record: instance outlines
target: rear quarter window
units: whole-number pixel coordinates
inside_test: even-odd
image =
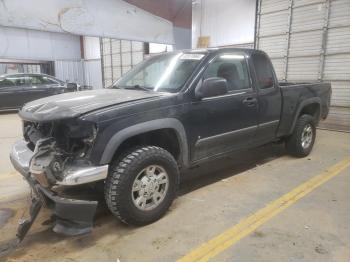
[[[273,88],[274,86],[274,77],[273,70],[271,64],[269,60],[265,55],[261,54],[253,54],[251,58],[254,65],[257,83],[258,87],[261,89]]]

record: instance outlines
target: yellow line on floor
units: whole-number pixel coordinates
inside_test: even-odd
[[[265,207],[253,214],[245,218],[238,223],[221,234],[217,236],[193,250],[182,258],[177,261],[179,262],[202,261],[207,261],[233,245],[241,239],[245,237],[269,220],[321,185],[329,180],[350,166],[350,157],[349,157],[339,162],[322,173],[303,183],[278,199],[271,202]]]

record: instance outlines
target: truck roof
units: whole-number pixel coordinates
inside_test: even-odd
[[[249,48],[242,48],[224,47],[216,48],[212,47],[214,48],[193,49],[188,49],[182,50],[182,52],[191,53],[218,53],[227,52],[238,51],[243,52],[248,54],[257,53],[264,53],[263,51],[255,49]]]

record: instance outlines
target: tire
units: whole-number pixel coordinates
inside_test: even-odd
[[[151,223],[161,218],[166,212],[175,198],[179,182],[179,172],[177,162],[169,152],[162,148],[154,146],[140,146],[126,152],[118,159],[113,162],[109,171],[105,184],[105,199],[108,207],[112,213],[125,223],[139,226]],[[149,197],[151,198],[146,201],[144,200]],[[163,177],[166,177],[168,182],[163,182],[167,180]]]
[[[287,152],[291,155],[297,157],[304,157],[310,154],[313,147],[316,136],[316,132],[315,121],[313,117],[309,115],[303,115],[298,118],[295,127],[291,136],[287,138],[285,143]],[[310,130],[311,134],[306,136],[307,130]]]

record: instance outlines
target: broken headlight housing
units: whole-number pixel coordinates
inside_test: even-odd
[[[58,180],[62,180],[64,175],[64,171],[66,167],[75,163],[79,162],[80,165],[88,165],[90,164],[88,159],[97,134],[97,125],[94,123],[88,122],[81,120],[74,119],[47,123],[35,123],[25,122],[23,128],[24,132],[24,136],[30,147],[34,147],[34,154],[31,160],[30,167],[30,171],[43,186],[48,186],[54,184]]]
[[[53,136],[55,139],[58,147],[65,151],[67,154],[71,154],[78,158],[85,158],[89,156],[92,147],[96,137],[97,133],[97,125],[94,123],[83,121],[79,121],[68,121],[57,125],[54,131],[54,135]]]

